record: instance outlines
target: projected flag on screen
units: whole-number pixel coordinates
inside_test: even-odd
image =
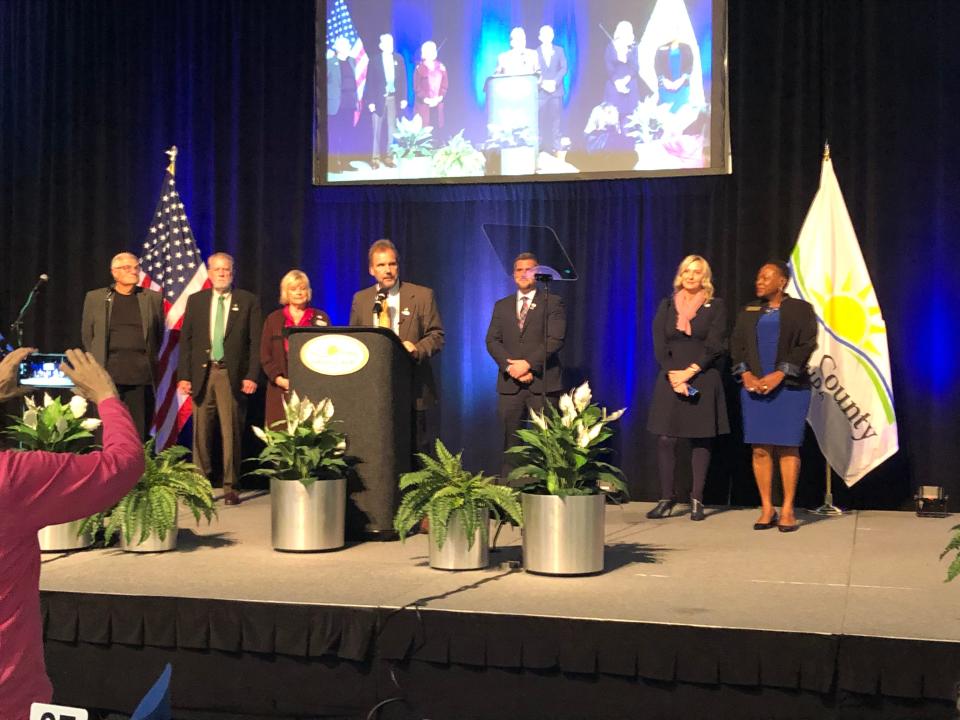
[[[156,446],[159,451],[174,444],[180,431],[190,416],[192,408],[190,397],[177,391],[176,382],[179,335],[188,295],[209,286],[206,267],[196,244],[174,180],[176,147],[168,151],[171,160],[164,177],[157,206],[146,239],[143,244],[141,286],[162,292],[165,317],[165,332],[160,351],[154,421],[151,432],[156,438]]]
[[[350,56],[355,59],[355,74],[358,97],[362,98],[366,79],[369,60],[364,48],[363,42],[357,33],[351,17],[349,9],[345,0],[335,0],[329,7],[327,18],[327,48],[333,48],[336,37],[344,36],[351,44]],[[359,121],[359,107],[355,110],[354,125]]]
[[[822,165],[820,184],[791,255],[793,275],[788,291],[812,304],[818,318],[818,346],[808,362],[813,394],[807,419],[830,466],[851,486],[898,450],[898,434],[892,389],[886,327],[870,277],[827,148]]]

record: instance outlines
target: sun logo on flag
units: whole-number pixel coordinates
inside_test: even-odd
[[[821,311],[822,320],[841,338],[873,355],[882,352],[873,341],[876,336],[886,336],[886,327],[869,282],[856,291],[852,275],[848,273],[839,289],[830,276],[826,276],[823,291],[811,290],[811,295],[816,305]],[[830,288],[836,288],[831,294]]]

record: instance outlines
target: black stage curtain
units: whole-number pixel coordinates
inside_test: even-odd
[[[364,717],[378,703],[384,703],[383,718],[561,718],[688,717],[864,718],[952,717],[960,654],[955,643],[546,617],[525,617],[409,609],[336,607],[158,597],[132,597],[46,592],[42,598],[47,666],[61,702],[112,710],[129,710],[169,660],[175,664],[171,696],[177,717],[254,717]]]
[[[352,293],[367,283],[365,249],[378,236],[392,237],[401,249],[403,277],[436,288],[449,339],[437,363],[443,391],[442,438],[475,467],[498,468],[493,366],[482,345],[493,301],[512,290],[479,229],[485,221],[554,226],[582,275],[579,283],[562,289],[572,315],[565,358],[569,385],[589,377],[597,398],[610,407],[628,406],[618,447],[636,498],[657,497],[653,447],[645,423],[654,372],[648,329],[658,300],[668,293],[677,261],[691,251],[711,259],[719,294],[736,306],[750,298],[755,271],[764,260],[788,255],[817,186],[823,141],[829,138],[838,174],[887,323],[902,450],[851,490],[838,489],[837,501],[851,508],[900,508],[916,484],[940,484],[960,499],[960,481],[953,470],[960,433],[956,288],[960,263],[957,128],[960,8],[953,0],[729,0],[731,122],[734,172],[732,176],[578,183],[372,188],[316,188],[310,185],[314,54],[314,1],[169,0],[130,3],[120,0],[4,0],[0,5],[0,245],[5,261],[0,317],[11,319],[39,272],[48,272],[52,283],[30,316],[26,340],[50,351],[78,344],[81,294],[108,280],[108,261],[115,251],[138,248],[154,209],[168,145],[179,145],[178,185],[203,253],[226,249],[238,258],[238,284],[259,293],[267,310],[274,304],[278,280],[290,267],[302,267],[313,277],[316,303],[345,323]],[[708,487],[708,502],[756,502],[747,455],[735,434],[721,445]],[[807,443],[801,500],[815,506],[822,498],[823,464],[813,441]]]

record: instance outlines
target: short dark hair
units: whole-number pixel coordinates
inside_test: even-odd
[[[368,251],[368,264],[372,264],[372,258],[375,253],[389,250],[393,252],[399,262],[399,254],[396,247],[392,241],[388,239],[382,238],[374,242],[370,247]]]
[[[785,262],[781,260],[770,260],[764,264],[774,266],[785,279],[789,281],[791,278],[791,271],[789,265]]]
[[[524,260],[532,260],[535,264],[539,264],[536,256],[531,252],[523,252],[514,258],[512,268],[516,266],[517,262]]]

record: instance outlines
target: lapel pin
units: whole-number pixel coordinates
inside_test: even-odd
[[[403,308],[402,313],[402,315],[407,316],[409,316],[411,313],[409,309],[410,308]]]

